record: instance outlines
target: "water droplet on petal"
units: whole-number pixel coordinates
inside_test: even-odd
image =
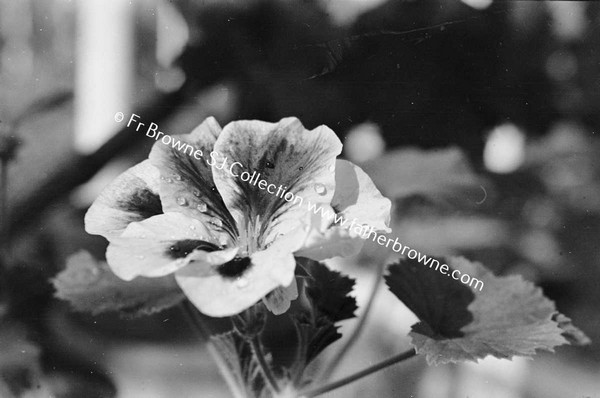
[[[266,167],[271,169],[275,168],[275,166],[272,162],[268,161],[266,163]]]
[[[212,224],[218,227],[222,227],[223,223],[222,223],[221,219],[217,218],[218,217],[213,217],[210,221]]]
[[[226,236],[221,236],[219,239],[219,244],[222,246],[226,246],[228,242],[228,240]]]
[[[333,164],[329,166],[328,169],[329,171],[334,172],[335,170],[335,164]]]
[[[196,207],[198,211],[202,212],[206,212],[207,211],[207,207],[206,203],[202,202],[199,202]]]
[[[165,178],[165,181],[168,183],[172,183],[172,179],[170,178]]]
[[[197,228],[193,225],[191,225],[189,226],[190,230],[194,230]]]
[[[194,196],[198,197],[200,196],[200,192],[199,189],[195,188],[193,188],[192,192]]]
[[[238,288],[243,288],[247,287],[249,283],[246,277],[240,277],[236,279],[236,283],[235,283]]]
[[[186,206],[187,204],[187,200],[183,197],[178,197],[177,200],[177,204],[181,206]]]
[[[213,185],[211,188],[212,193],[213,192],[217,192],[217,190],[216,186]]]
[[[317,183],[316,185],[315,183],[314,189],[316,193],[322,196],[326,194],[327,192],[327,190],[325,186],[321,183]]]
[[[302,171],[304,168],[305,167],[301,166],[297,169],[300,171]]]
[[[182,180],[182,177],[180,175],[176,174],[173,176],[175,180],[180,181]]]

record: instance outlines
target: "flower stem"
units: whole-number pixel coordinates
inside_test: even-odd
[[[305,398],[312,398],[322,394],[344,386],[380,370],[408,359],[416,355],[414,348],[407,351],[399,354],[361,371],[334,382],[327,384],[323,386],[300,393],[298,397]]]
[[[207,350],[213,359],[230,390],[234,398],[246,398],[245,394],[238,385],[234,376],[231,372],[225,360],[211,340],[210,331],[203,322],[197,315],[197,310],[187,299],[179,306],[188,321],[198,333],[200,337],[206,344]]]
[[[6,158],[1,158],[0,161],[0,256],[4,256],[5,258],[8,253],[8,235],[9,225],[7,205],[8,197],[8,166],[9,160]]]
[[[346,340],[343,346],[339,349],[334,357],[319,379],[325,383],[333,374],[360,335],[366,323],[367,317],[370,312],[374,301],[379,290],[378,288],[381,282],[386,263],[381,262],[378,267],[370,292],[368,300],[360,317],[357,322],[357,324],[351,334]]]
[[[249,340],[250,345],[255,358],[257,359],[260,369],[265,381],[274,393],[279,393],[280,391],[277,381],[271,370],[270,366],[267,362],[263,351],[262,344],[257,336],[256,336]]]

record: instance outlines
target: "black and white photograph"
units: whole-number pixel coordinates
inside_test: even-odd
[[[518,0],[0,0],[0,398],[600,398],[600,1]]]

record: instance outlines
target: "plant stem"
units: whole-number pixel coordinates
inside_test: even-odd
[[[4,256],[5,260],[9,250],[8,243],[8,236],[9,226],[7,202],[8,200],[8,166],[9,160],[4,158],[0,159],[0,256]]]
[[[299,397],[304,398],[312,398],[324,393],[328,392],[351,383],[362,378],[378,371],[392,365],[408,359],[416,355],[414,348],[390,358],[368,368],[351,375],[339,380],[314,389],[299,393]]]
[[[266,382],[274,393],[279,393],[280,391],[277,381],[273,374],[269,365],[266,360],[262,347],[262,344],[257,336],[256,336],[249,340],[250,345],[253,353],[258,362],[261,372]]]
[[[210,331],[203,322],[197,315],[197,310],[187,299],[179,306],[188,321],[199,334],[201,339],[206,343],[207,350],[213,359],[230,390],[235,398],[246,398],[245,393],[241,390],[222,355],[215,346],[211,340]]]
[[[319,378],[320,381],[326,382],[333,374],[360,335],[366,323],[367,317],[370,312],[374,301],[379,290],[378,288],[381,282],[386,263],[382,262],[378,266],[376,275],[373,281],[368,300],[361,315],[358,320],[357,324],[351,334],[346,340],[343,346],[339,349],[327,368],[325,369],[323,373]]]

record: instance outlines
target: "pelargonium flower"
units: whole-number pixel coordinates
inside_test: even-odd
[[[295,118],[286,118],[276,123],[257,121],[235,121],[221,128],[214,118],[208,118],[188,135],[172,136],[174,142],[186,143],[198,151],[195,156],[159,141],[154,145],[148,159],[124,172],[103,191],[86,214],[85,224],[88,233],[102,235],[108,239],[107,262],[116,275],[125,280],[141,277],[160,277],[172,274],[187,297],[202,312],[211,316],[229,316],[243,311],[262,299],[270,310],[277,314],[285,312],[297,294],[295,279],[295,256],[317,260],[356,254],[364,241],[350,225],[369,225],[375,230],[388,232],[390,201],[383,197],[366,174],[353,163],[335,158],[341,153],[342,145],[336,134],[324,125],[309,131]],[[291,202],[267,189],[239,178],[242,171],[259,172],[262,179],[301,198],[304,203]]]

